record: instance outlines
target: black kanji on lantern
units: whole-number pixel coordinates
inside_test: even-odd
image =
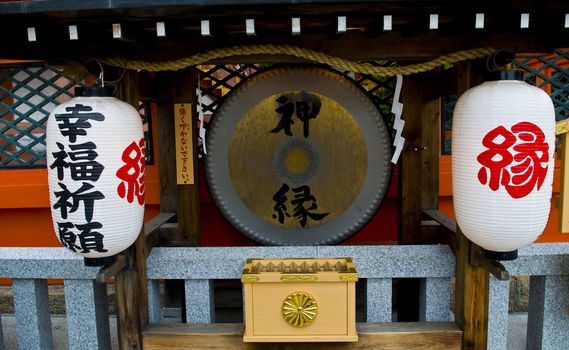
[[[58,122],[58,126],[62,135],[68,137],[70,142],[72,143],[76,142],[78,136],[83,136],[87,135],[86,129],[91,128],[91,124],[88,120],[103,121],[105,118],[103,114],[97,112],[89,113],[94,109],[90,106],[86,106],[81,104],[76,104],[76,105],[64,108],[69,113],[55,114],[55,120]]]
[[[94,150],[98,147],[92,142],[87,142],[75,145],[70,145],[72,152],[68,152],[73,163],[70,163],[70,167],[72,179],[78,181],[82,181],[84,180],[97,182],[104,168],[104,166],[95,160],[99,154]]]
[[[74,145],[70,145],[71,151],[67,153],[64,149],[64,146],[58,142],[55,143],[61,151],[53,152],[54,160],[50,167],[52,169],[57,168],[57,175],[59,180],[63,180],[64,176],[64,168],[70,168],[71,176],[74,181],[98,181],[101,174],[104,169],[103,165],[95,161],[98,155],[96,151],[95,152],[96,146],[93,142],[88,142]],[[69,157],[71,161],[65,160]]]
[[[77,235],[72,231],[70,229],[74,228],[74,224],[70,222],[64,222],[62,223],[58,222],[58,227],[59,239],[62,245],[75,252],[79,249],[81,249],[79,245],[76,244],[77,239]]]
[[[51,170],[57,168],[57,176],[60,181],[64,179],[64,168],[69,168],[69,163],[65,159],[69,157],[67,153],[64,149],[64,145],[58,142],[56,142],[57,147],[58,145],[59,151],[57,152],[53,152],[52,154],[54,158],[53,162],[50,166]]]
[[[59,240],[64,246],[73,251],[81,250],[81,253],[88,253],[92,251],[101,252],[107,252],[108,250],[104,249],[103,240],[104,236],[100,232],[94,231],[103,228],[103,225],[99,222],[91,222],[84,224],[79,224],[75,225],[70,222],[58,222]],[[81,232],[77,234],[70,229],[75,228]]]
[[[80,240],[81,249],[82,249],[81,253],[88,253],[92,251],[101,252],[107,252],[108,250],[104,249],[103,240],[104,236],[99,232],[93,230],[101,229],[103,227],[101,223],[97,222],[91,222],[81,225],[76,225],[76,228],[82,232],[78,236]]]
[[[271,215],[276,219],[278,218],[279,223],[283,224],[285,220],[285,216],[290,217],[290,215],[287,211],[286,205],[285,204],[288,199],[285,194],[291,189],[287,184],[283,184],[279,190],[275,194],[272,198],[276,203],[274,207],[275,214]]]
[[[53,209],[60,209],[61,216],[63,219],[67,219],[68,213],[73,213],[77,210],[81,202],[83,202],[85,213],[85,218],[88,223],[93,219],[94,203],[96,200],[105,199],[104,195],[99,191],[87,192],[95,187],[88,183],[83,182],[81,187],[77,191],[73,192],[70,191],[65,184],[58,182],[58,184],[62,190],[62,191],[53,192],[57,198],[57,202],[53,205]]]
[[[292,118],[295,111],[298,119],[303,122],[303,133],[304,137],[309,137],[309,125],[310,119],[314,119],[319,114],[321,107],[321,103],[320,98],[316,95],[304,91],[297,94],[289,94],[278,97],[276,101],[279,105],[275,111],[282,115],[276,127],[269,132],[274,133],[279,133],[282,129],[287,136],[293,136],[291,129],[291,125],[295,123]]]

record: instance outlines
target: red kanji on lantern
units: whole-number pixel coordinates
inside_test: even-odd
[[[129,203],[133,203],[135,197],[140,205],[144,205],[145,189],[145,185],[144,181],[145,173],[145,150],[144,137],[137,143],[134,141],[124,150],[121,157],[125,165],[118,169],[116,175],[122,182],[118,185],[117,190],[118,195],[122,198],[126,198]]]
[[[529,122],[521,122],[513,125],[510,132],[503,126],[499,126],[487,133],[482,140],[482,145],[489,149],[480,154],[477,159],[482,166],[478,173],[478,179],[481,184],[489,186],[491,190],[497,191],[502,184],[513,199],[523,198],[532,192],[537,184],[537,190],[539,190],[547,175],[549,155],[549,146],[545,141],[544,132],[536,125]]]

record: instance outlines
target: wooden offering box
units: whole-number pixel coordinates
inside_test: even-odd
[[[331,258],[329,259],[248,259],[245,264],[241,278],[244,285],[245,323],[245,333],[243,338],[244,342],[354,342],[358,340],[355,321],[355,282],[359,279],[351,258]]]

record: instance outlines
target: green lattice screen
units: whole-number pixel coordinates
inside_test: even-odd
[[[525,81],[546,91],[552,99],[555,109],[557,121],[563,120],[569,118],[569,49],[556,49],[553,55],[532,58],[518,59],[512,62],[517,68],[525,71]],[[457,96],[445,96],[442,101],[442,139],[441,151],[443,155],[451,155],[452,126],[452,115],[457,98]]]
[[[58,105],[69,100],[73,97],[74,87],[84,84],[74,82],[64,76],[62,72],[56,68],[39,63],[32,64],[0,65],[0,169],[36,168],[46,166],[45,149],[45,136],[46,122],[51,111]],[[152,163],[152,144],[150,128],[150,112],[149,103],[140,100],[139,111],[144,122],[144,131],[146,139],[147,149],[146,162]]]
[[[75,84],[61,74],[57,69],[42,65],[37,65],[0,66],[0,168],[35,167],[45,166],[45,124],[50,112],[58,105],[72,98],[73,88]]]
[[[222,103],[224,97],[241,82],[249,79],[254,75],[272,66],[269,64],[240,64],[238,65],[206,65],[198,66],[200,77],[200,105],[206,131],[210,120],[218,106]],[[378,77],[362,74],[356,74],[349,72],[342,72],[347,76],[355,80],[367,93],[385,117],[388,127],[391,128],[393,123],[393,115],[390,111],[395,89],[396,77]],[[200,146],[200,154],[203,150]]]
[[[542,57],[513,61],[516,66],[526,71],[525,81],[543,89],[548,92],[553,101],[555,108],[557,121],[569,118],[569,49],[557,49],[553,56]]]

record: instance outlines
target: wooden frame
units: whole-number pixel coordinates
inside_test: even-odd
[[[139,8],[54,12],[55,8],[20,7],[21,4],[0,4],[0,27],[4,32],[15,33],[4,38],[4,54],[27,59],[39,58],[52,60],[71,59],[79,61],[107,54],[149,60],[171,60],[216,48],[245,43],[293,44],[349,59],[364,60],[393,59],[403,61],[422,61],[458,50],[484,46],[526,52],[548,52],[557,47],[569,47],[569,35],[542,35],[550,31],[562,30],[563,15],[569,11],[567,1],[523,1],[512,4],[515,8],[505,9],[491,1],[483,1],[465,11],[461,4],[453,5],[439,1],[417,2],[401,1],[364,2],[356,5],[341,1],[328,6],[303,2],[299,5],[269,1],[261,10],[249,6],[235,7],[236,3],[229,0],[225,6],[194,5],[169,7],[162,10],[161,20],[166,19],[168,38],[156,39],[151,29],[155,24],[157,9],[141,4]],[[439,242],[443,230],[453,226],[434,211],[438,205],[438,132],[432,126],[438,117],[436,98],[448,87],[462,93],[481,78],[480,62],[460,64],[455,70],[456,75],[441,85],[430,73],[405,77],[403,98],[406,127],[403,135],[408,141],[400,162],[400,244]],[[488,271],[471,263],[472,244],[458,231],[455,240],[446,241],[454,248],[457,258],[455,324],[360,325],[361,342],[356,345],[318,345],[319,348],[413,347],[486,349],[488,313]],[[213,348],[256,349],[260,346],[241,343],[241,325],[169,326],[148,326],[145,260],[147,252],[161,237],[142,233],[126,255],[126,268],[116,276],[120,348],[185,348],[183,344],[202,345]],[[157,73],[153,81],[161,85],[150,87],[135,71],[129,71],[122,82],[121,95],[124,100],[137,105],[139,94],[150,95],[157,102],[161,200],[161,212],[179,212],[176,235],[169,238],[169,243],[190,246],[199,244],[199,207],[197,185],[176,185],[172,141],[172,102],[188,102],[192,104],[194,122],[196,117],[195,70],[189,68],[177,73]],[[330,35],[330,18],[337,13],[346,13],[354,28],[346,33]],[[217,59],[237,63],[245,61],[298,62],[303,59],[279,56],[252,56]],[[300,37],[291,37],[288,26],[292,14],[314,21]],[[484,11],[491,25],[481,33],[463,24],[472,22],[469,16]],[[531,30],[515,27],[520,11],[531,11],[534,7],[541,10],[534,14]],[[198,20],[208,17],[218,21],[212,37],[200,36]],[[395,31],[379,31],[378,18],[392,12],[397,20]],[[64,41],[69,22],[79,23],[79,38],[89,38],[78,42]],[[244,19],[256,14],[258,18],[256,24],[258,37],[245,36]],[[425,22],[427,13],[440,13],[441,31],[429,30]],[[114,41],[109,33],[111,22],[120,20],[123,26],[123,36]],[[37,42],[29,42],[24,34],[29,27],[41,28]],[[424,210],[441,223],[431,227],[422,224]],[[415,306],[405,311],[409,318],[415,318]],[[141,331],[146,328],[144,339]]]
[[[298,343],[270,343],[270,349],[281,350],[298,350],[310,348],[315,350],[336,349],[418,349],[416,348],[455,350],[461,349],[462,333],[455,323],[416,323],[394,324],[358,324],[357,329],[360,340],[356,343]],[[267,348],[267,344],[257,343],[245,343],[241,341],[243,330],[243,324],[175,325],[151,325],[146,329],[144,339],[144,349],[196,349],[194,348],[248,350]]]

